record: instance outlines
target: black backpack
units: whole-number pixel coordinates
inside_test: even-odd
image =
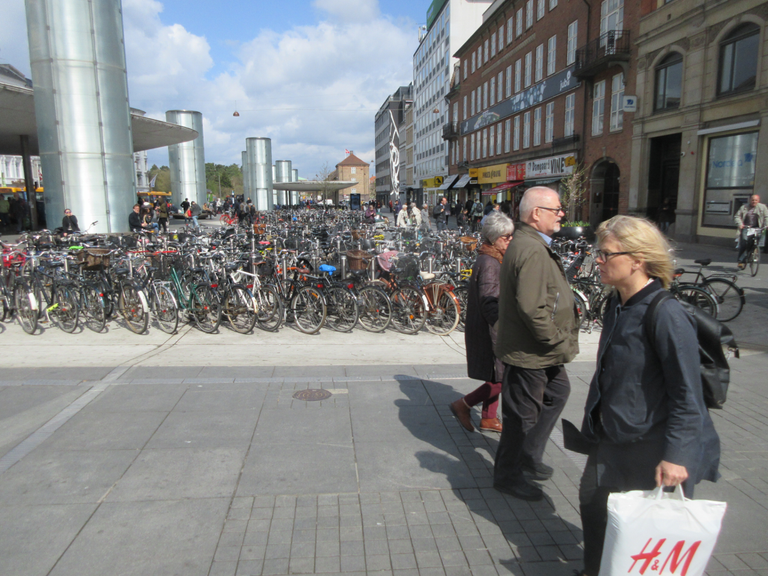
[[[730,379],[730,370],[724,349],[732,350],[735,357],[739,358],[739,350],[732,332],[727,326],[702,310],[687,302],[679,302],[687,312],[694,318],[697,329],[697,336],[700,360],[702,386],[704,399],[707,408],[714,409],[721,409],[725,403]],[[664,289],[658,293],[650,303],[645,315],[645,329],[651,344],[655,349],[654,328],[658,305],[674,296]]]

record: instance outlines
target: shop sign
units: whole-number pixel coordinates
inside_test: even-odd
[[[752,188],[754,184],[757,150],[758,132],[747,133],[714,138],[710,140],[708,164],[707,188],[734,188],[741,187]]]
[[[575,88],[580,84],[573,74],[575,67],[571,66],[567,69],[492,107],[482,113],[462,122],[460,126],[460,134],[464,135],[494,123],[499,120],[533,107]]]
[[[506,181],[508,164],[501,164],[484,167],[478,169],[479,173],[477,177],[479,184],[488,184],[504,182]]]
[[[633,113],[637,111],[637,96],[631,95],[625,95],[623,98],[623,104],[622,109],[624,112]]]
[[[517,164],[509,164],[507,167],[507,181],[511,182],[525,179],[526,169],[526,163],[519,163]]]
[[[423,188],[437,188],[442,185],[444,180],[443,176],[435,176],[435,177],[422,180],[422,184]]]
[[[470,168],[468,171],[468,176],[469,174],[470,178],[477,178],[480,170],[477,168]]]
[[[531,160],[526,163],[525,174],[525,179],[531,179],[544,177],[563,176],[571,174],[576,163],[575,154],[563,155],[539,159]]]

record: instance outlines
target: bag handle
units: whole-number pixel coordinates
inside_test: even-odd
[[[681,501],[686,501],[683,491],[682,484],[678,484],[675,488],[674,492],[672,493],[672,497]],[[662,500],[664,493],[664,484],[658,487],[653,490],[650,496],[656,500]]]

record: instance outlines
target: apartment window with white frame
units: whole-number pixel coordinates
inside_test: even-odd
[[[510,98],[512,94],[512,65],[510,64],[506,70],[506,98]]]
[[[476,111],[476,94],[474,89],[470,94],[471,98],[471,115],[474,116]]]
[[[615,75],[612,79],[611,105],[610,116],[610,131],[620,131],[623,127],[623,110],[624,82],[623,73]]]
[[[467,161],[467,137],[463,137],[462,152],[462,161],[465,162]]]
[[[482,48],[482,44],[478,47],[477,51],[478,69],[479,70],[483,64]]]
[[[497,100],[500,104],[503,98],[503,74],[504,74],[503,70],[498,74],[497,79]]]
[[[604,0],[601,5],[600,33],[601,37],[601,46],[605,46],[608,39],[602,36],[610,31],[620,31],[623,27],[624,0]]]
[[[463,64],[464,80],[466,80],[468,76],[468,60],[466,59],[464,59]]]
[[[521,92],[522,87],[522,62],[519,58],[515,63],[515,93]]]
[[[484,42],[483,47],[484,56],[483,60],[483,64],[487,63],[489,60],[489,41],[487,38]]]
[[[470,158],[470,162],[475,160],[475,158],[476,134],[474,132],[471,136]]]
[[[523,32],[523,8],[520,8],[516,14],[516,35],[519,39]]]
[[[543,77],[544,59],[544,46],[545,45],[541,44],[536,47],[535,54],[535,81],[537,82],[541,81]]]
[[[527,89],[532,83],[532,52],[528,52],[525,56],[525,81],[524,85]]]
[[[468,119],[468,99],[467,95],[463,95],[463,118],[464,120]]]
[[[493,32],[491,36],[491,55],[490,53],[491,58],[495,57],[496,53],[496,37],[497,33]]]
[[[542,19],[545,15],[546,11],[546,0],[538,0],[537,7],[537,20],[538,20]]]
[[[568,94],[565,99],[564,131],[564,137],[568,137],[573,136],[575,125],[574,121],[575,119],[575,94]]]
[[[482,134],[482,157],[483,159],[487,158],[488,138],[488,129],[483,129]]]
[[[567,52],[566,65],[570,65],[575,62],[577,46],[578,26],[578,20],[574,20],[568,27],[567,44]]]
[[[486,110],[488,107],[488,82],[483,83],[483,106],[482,110]]]
[[[530,29],[533,25],[533,0],[528,0],[526,3],[526,30]]]
[[[558,4],[558,0],[549,0],[549,10],[552,11]]]
[[[507,119],[504,123],[505,128],[504,131],[504,152],[509,154],[511,143],[511,119]]]
[[[490,106],[494,106],[495,104],[496,90],[496,78],[494,77],[490,79]]]
[[[489,129],[489,156],[492,157],[495,155],[495,126],[491,126]]]
[[[554,120],[554,102],[549,102],[546,106],[545,133],[545,142],[550,144],[553,140]]]
[[[501,23],[498,29],[498,51],[501,52],[504,47],[504,23]]]
[[[498,122],[497,127],[497,143],[496,147],[497,151],[497,154],[502,154],[502,130],[503,124]]]
[[[474,51],[471,55],[471,71],[473,74],[476,70],[476,54]]]
[[[523,129],[523,149],[530,147],[530,134],[531,126],[530,124],[531,116],[530,112],[524,112]]]
[[[514,118],[514,126],[513,145],[513,149],[516,151],[520,149],[520,121],[521,119],[519,115]]]
[[[600,135],[603,131],[603,123],[605,100],[605,90],[606,84],[605,79],[594,84],[593,91],[592,127],[592,135]]]
[[[533,131],[533,146],[539,146],[541,143],[541,122],[542,110],[540,106],[534,110]]]
[[[507,22],[507,44],[511,44],[514,38],[513,36],[514,32],[514,15],[510,16]]]
[[[555,35],[548,39],[548,47],[547,70],[547,76],[554,74],[556,70],[556,40],[557,36]]]

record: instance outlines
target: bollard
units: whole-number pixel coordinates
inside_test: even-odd
[[[434,269],[434,263],[435,261],[434,256],[430,255],[427,260],[428,264],[428,271],[429,273],[433,273]]]
[[[283,279],[285,281],[289,280],[288,279],[288,278],[287,255],[283,255],[281,259],[281,263]]]
[[[456,272],[460,274],[462,269],[462,260],[460,257],[456,259],[456,262],[457,268]]]
[[[375,281],[376,277],[375,276],[375,258],[371,258],[368,262],[369,278],[370,281]]]
[[[347,278],[348,272],[348,263],[347,256],[343,253],[340,257],[340,278],[343,280]]]

